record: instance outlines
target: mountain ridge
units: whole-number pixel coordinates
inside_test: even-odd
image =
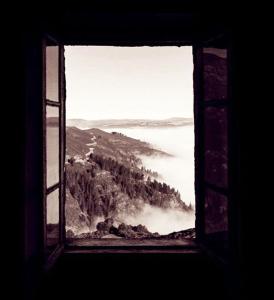
[[[67,119],[67,126],[73,126],[77,127],[81,129],[85,129],[94,127],[99,128],[120,128],[141,127],[156,128],[167,127],[171,127],[184,126],[193,125],[193,118],[184,117],[172,117],[174,118],[160,119],[109,119],[95,120],[77,119],[79,118],[71,119]]]
[[[147,155],[145,156],[158,155],[171,157],[172,155],[161,150],[153,148],[149,143],[132,138],[118,132],[114,131],[110,133],[97,128],[85,129],[85,130],[74,127],[66,127],[66,141],[67,145],[66,152],[67,156],[73,156],[77,155],[79,158],[84,159],[91,153],[114,159],[129,167],[135,168],[142,163],[138,156],[139,155]]]

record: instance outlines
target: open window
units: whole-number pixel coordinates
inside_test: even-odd
[[[64,47],[50,37],[44,38],[43,51],[43,114],[44,133],[43,138],[44,142],[43,153],[43,158],[44,173],[43,182],[44,228],[44,246],[45,256],[48,261],[53,260],[58,254],[63,247],[64,237],[64,175],[65,132],[65,102],[64,51]]]
[[[216,38],[209,42],[193,45],[194,69],[194,109],[195,141],[195,175],[196,213],[196,236],[199,244],[225,258],[228,248],[229,216],[231,177],[229,172],[231,163],[230,154],[230,121],[231,115],[229,99],[230,95],[229,86],[229,50],[224,38]],[[64,206],[65,198],[65,177],[64,170],[66,138],[65,123],[65,84],[64,61],[64,47],[52,39],[47,37],[44,46],[44,93],[43,97],[44,109],[44,235],[45,254],[50,259],[63,248],[65,240]]]

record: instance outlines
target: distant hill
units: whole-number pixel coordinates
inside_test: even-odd
[[[96,120],[74,119],[68,119],[66,122],[68,126],[72,126],[84,129],[91,128],[121,128],[144,127],[149,127],[153,128],[162,127],[169,127],[184,126],[193,125],[193,118],[169,118],[167,119],[158,120],[140,119],[114,119]]]
[[[66,151],[68,156],[73,156],[77,155],[82,157],[83,159],[91,153],[114,159],[115,160],[129,167],[135,167],[141,162],[136,155],[160,155],[171,156],[170,154],[153,148],[150,144],[124,135],[120,133],[116,132],[109,133],[97,128],[93,128],[85,130],[82,130],[76,127],[67,127],[66,132]]]

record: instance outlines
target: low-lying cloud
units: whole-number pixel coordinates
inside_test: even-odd
[[[164,209],[146,204],[144,204],[143,209],[135,214],[133,215],[122,215],[117,218],[121,222],[135,226],[140,224],[145,225],[150,232],[157,232],[160,234],[168,234],[175,231],[180,231],[186,229],[195,227],[195,220],[194,211],[188,212],[170,208],[168,209]]]

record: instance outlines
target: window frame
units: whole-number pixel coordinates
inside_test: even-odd
[[[208,40],[200,42],[193,46],[194,68],[194,107],[195,131],[195,186],[196,208],[196,236],[199,247],[207,252],[210,256],[214,255],[217,259],[223,263],[227,262],[229,251],[231,244],[231,239],[233,222],[232,217],[232,193],[234,184],[233,171],[233,158],[235,157],[232,134],[234,133],[233,128],[233,121],[231,81],[231,45],[229,42],[229,36],[222,34]],[[227,129],[226,131],[227,139],[227,187],[222,187],[207,181],[205,177],[205,110],[210,107],[215,108],[226,108]],[[203,48],[223,48],[227,50],[227,95],[226,99],[216,99],[204,100],[204,94],[203,74],[204,69],[203,58]],[[228,229],[226,238],[223,234],[205,234],[205,197],[207,189],[223,196],[227,197],[227,205]]]
[[[65,232],[64,234],[64,249],[65,253],[109,253],[113,254],[118,253],[179,253],[189,254],[187,253],[195,254],[200,253],[200,249],[197,242],[197,234],[195,239],[187,240],[185,241],[185,245],[176,246],[172,245],[154,246],[145,246],[130,244],[130,238],[127,246],[86,246],[80,246],[68,245],[66,242]],[[145,46],[156,47],[175,46],[179,47],[190,46],[193,50],[194,46],[193,43],[180,41],[169,42],[157,41],[156,40],[152,42],[138,43],[105,42],[101,43],[85,43],[85,46],[103,46],[126,47],[140,47]],[[84,46],[81,44],[67,43],[63,46]],[[193,110],[195,100],[193,96]],[[195,196],[195,206],[197,205],[196,200],[196,193]],[[196,125],[194,121],[194,133]],[[194,55],[193,57],[193,66],[194,64]],[[194,88],[194,79],[193,81],[193,90]],[[195,118],[195,110],[194,113],[194,120]],[[65,223],[63,227],[65,228]],[[196,224],[195,229],[196,231]]]
[[[64,230],[65,218],[64,214],[65,188],[65,176],[64,172],[65,150],[65,86],[64,63],[64,46],[58,42],[52,37],[49,35],[44,35],[42,42],[43,86],[42,104],[43,118],[43,238],[44,252],[45,268],[49,268],[64,249]],[[46,111],[47,107],[54,107],[58,108],[58,124],[59,132],[58,130],[59,138],[58,157],[59,177],[59,181],[48,187],[47,184],[47,128]],[[52,251],[49,253],[47,246],[47,196],[57,189],[59,189],[59,207],[58,242]],[[58,48],[58,101],[54,101],[46,98],[47,81],[46,78],[47,65],[46,58],[46,48],[49,42],[57,46]]]
[[[64,213],[65,199],[65,169],[60,171],[60,183],[62,178],[63,182],[60,186],[61,199],[60,208],[60,234],[61,248],[69,253],[77,252],[84,253],[88,252],[91,253],[141,253],[149,253],[153,252],[172,253],[175,251],[181,253],[198,252],[202,249],[207,250],[211,253],[211,245],[208,245],[205,238],[205,216],[204,212],[205,196],[205,190],[207,188],[228,197],[228,234],[231,235],[231,227],[230,223],[231,219],[231,192],[233,180],[231,174],[232,167],[231,159],[233,156],[231,148],[232,118],[230,79],[230,47],[227,48],[228,85],[227,95],[227,99],[215,99],[204,101],[200,101],[203,97],[203,64],[201,51],[203,47],[210,47],[212,41],[206,42],[194,42],[188,43],[180,41],[168,42],[167,43],[154,41],[141,45],[158,46],[192,46],[194,70],[193,75],[193,79],[194,101],[193,105],[194,113],[194,122],[195,144],[194,152],[195,166],[195,210],[196,215],[195,220],[196,239],[195,240],[196,246],[191,245],[178,247],[150,247],[142,246],[137,248],[132,245],[124,246],[120,248],[112,246],[108,247],[101,246],[97,247],[92,246],[90,247],[84,246],[80,249],[66,245],[65,228],[65,217]],[[205,162],[204,155],[204,111],[206,107],[227,107],[227,115],[228,127],[227,131],[228,143],[228,155],[227,159],[228,167],[228,184],[227,188],[222,188],[208,182],[206,182],[204,175],[205,171],[204,162]],[[65,106],[65,75],[62,80],[60,79],[61,73],[59,68],[59,82],[61,89],[59,86],[59,96],[63,97],[62,106],[59,112],[63,115],[59,118],[60,126],[60,142],[62,141],[60,148],[65,159],[65,145],[66,141],[65,128],[65,115],[66,111]],[[118,42],[100,43],[105,46],[142,46],[137,43],[132,43],[126,44]],[[61,57],[59,54],[59,66],[64,69],[64,60],[60,61]],[[55,101],[45,100],[50,104],[56,105]],[[95,46],[98,44],[89,42],[87,46]],[[54,251],[56,253],[60,252],[60,247]],[[44,217],[46,212],[46,208],[44,208]],[[43,107],[46,106],[43,100]],[[217,256],[213,249],[214,256]],[[46,120],[44,119],[44,125]]]

